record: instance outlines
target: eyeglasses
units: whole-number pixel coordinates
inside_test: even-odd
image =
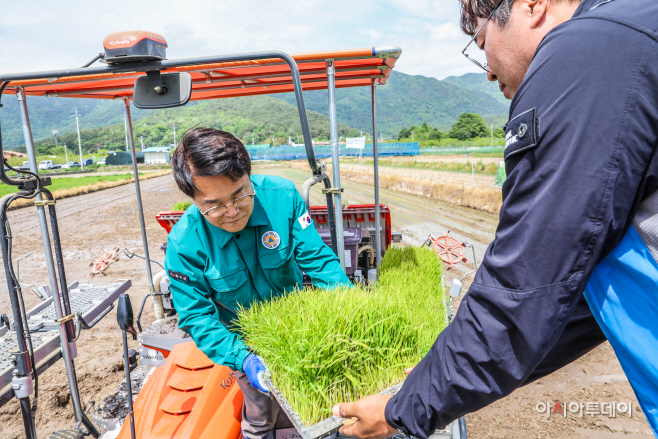
[[[202,215],[206,215],[213,218],[217,218],[223,216],[227,212],[228,206],[232,206],[236,209],[244,208],[248,206],[255,195],[255,191],[251,194],[244,195],[235,199],[232,203],[228,203],[224,205],[218,205],[211,208],[202,213]]]
[[[466,52],[469,46],[475,41],[476,41],[479,34],[493,16],[497,10],[505,0],[500,0],[493,9],[490,15],[476,32],[472,38],[463,50],[462,53],[465,57],[478,66],[487,72],[491,72],[486,62],[482,63],[470,56]]]

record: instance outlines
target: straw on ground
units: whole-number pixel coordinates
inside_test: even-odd
[[[497,214],[502,206],[502,194],[501,189],[493,186],[493,176],[475,175],[476,187],[472,183],[472,177],[466,173],[443,171],[434,171],[418,169],[406,169],[380,168],[379,179],[379,187],[436,199],[445,202],[473,208]],[[372,168],[361,165],[348,165],[341,168],[342,178],[349,180],[373,184],[374,174]]]

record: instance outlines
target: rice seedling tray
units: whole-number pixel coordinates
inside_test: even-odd
[[[285,398],[272,382],[270,374],[265,377],[265,381],[273,395],[281,407],[286,413],[297,431],[301,435],[302,439],[322,439],[330,436],[337,432],[343,424],[346,419],[334,416],[312,425],[304,425],[300,417],[291,406]],[[382,395],[396,395],[404,383],[400,383],[387,389],[380,393]]]
[[[344,419],[332,417],[329,408],[337,403],[357,400],[367,395],[378,394],[397,395],[405,378],[404,369],[418,363],[426,354],[447,322],[446,300],[440,261],[431,249],[411,247],[402,248],[390,247],[379,269],[379,279],[374,288],[354,287],[335,287],[329,291],[318,288],[299,290],[267,302],[256,303],[239,313],[237,322],[246,344],[263,358],[269,372],[266,380],[275,397],[302,439],[321,439],[330,437],[343,425]]]

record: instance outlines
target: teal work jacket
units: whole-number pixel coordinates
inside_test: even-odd
[[[351,284],[341,268],[337,257],[329,247],[324,244],[308,214],[306,205],[291,181],[273,176],[252,175],[251,179],[256,193],[253,212],[245,228],[238,233],[231,233],[210,224],[193,204],[169,233],[165,262],[174,304],[179,316],[178,326],[190,335],[198,347],[214,362],[242,372],[243,359],[250,353],[232,324],[239,306],[248,308],[255,302],[267,301],[286,294],[302,284],[302,271],[309,275],[314,286],[324,288]]]

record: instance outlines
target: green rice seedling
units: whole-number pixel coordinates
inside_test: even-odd
[[[173,208],[173,211],[184,211],[192,205],[192,202],[188,201],[180,201],[176,202]]]
[[[337,288],[332,290],[310,289],[299,290],[269,302],[254,304],[251,308],[240,310],[237,323],[247,345],[263,357],[271,373],[273,382],[298,414],[305,425],[312,425],[330,416],[330,409],[335,403],[355,400],[368,395],[378,393],[404,380],[404,369],[414,365],[427,353],[440,332],[446,325],[445,295],[440,261],[431,249],[414,247],[401,248],[393,247],[388,250],[380,268],[379,279],[374,288]]]

